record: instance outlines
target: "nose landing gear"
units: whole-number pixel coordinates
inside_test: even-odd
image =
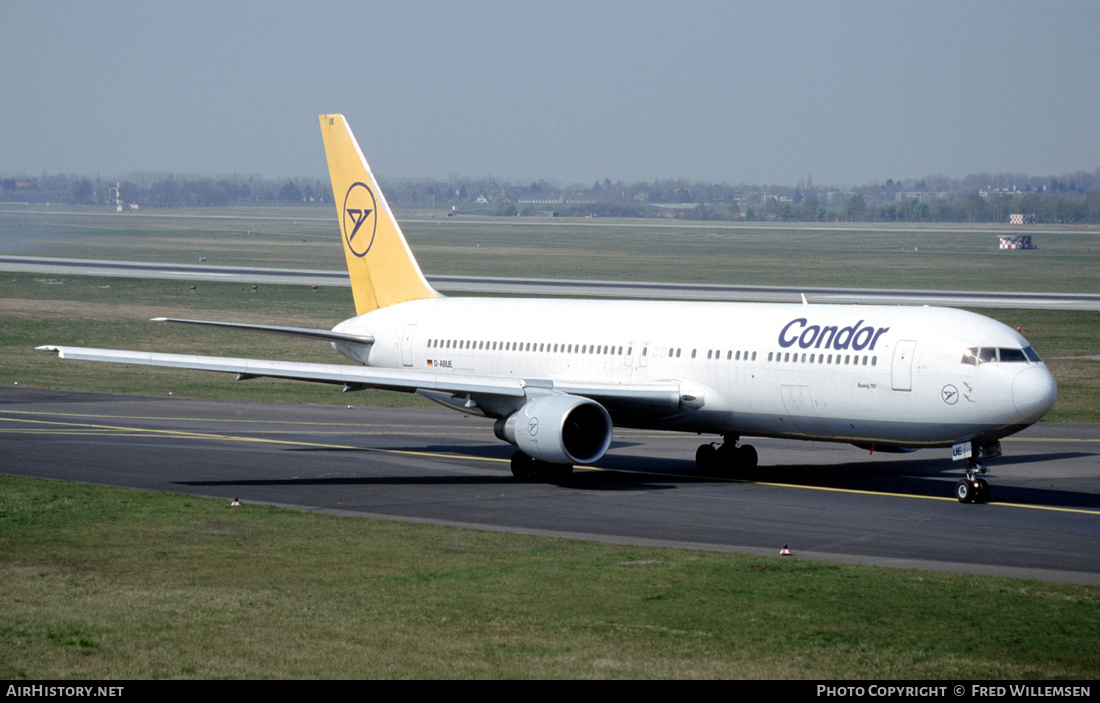
[[[956,485],[956,496],[960,503],[984,503],[988,501],[990,490],[988,483],[982,478],[976,476],[986,473],[987,469],[975,458],[970,458],[968,462],[965,479],[960,480]]]
[[[1000,441],[995,441],[973,442],[969,441],[958,443],[952,447],[953,459],[967,459],[966,478],[956,484],[956,498],[963,503],[984,503],[988,501],[990,493],[989,485],[985,480],[979,477],[987,471],[981,460],[985,458],[1002,456]]]

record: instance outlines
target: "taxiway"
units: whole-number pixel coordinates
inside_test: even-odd
[[[990,462],[991,503],[962,506],[951,495],[963,468],[951,462],[948,450],[926,450],[906,455],[871,454],[848,445],[753,439],[761,455],[761,472],[752,482],[700,475],[693,462],[698,436],[617,429],[611,451],[595,467],[581,468],[561,483],[521,483],[511,477],[508,461],[513,449],[493,437],[491,422],[442,409],[399,409],[352,406],[294,405],[135,397],[9,387],[0,389],[0,471],[8,474],[201,495],[341,514],[653,546],[708,549],[774,556],[787,544],[795,558],[996,575],[1100,586],[1100,438],[1094,425],[1042,423],[1004,441],[1005,456]]]

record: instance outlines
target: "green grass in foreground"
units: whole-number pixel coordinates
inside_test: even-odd
[[[0,476],[0,679],[485,677],[780,678],[1093,679],[1100,673],[1094,645],[1100,638],[1100,599],[1089,588],[950,574],[838,565],[672,549],[650,549],[330,516],[260,506],[229,507],[224,501]]]

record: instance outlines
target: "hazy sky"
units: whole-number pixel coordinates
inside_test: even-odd
[[[345,113],[376,173],[385,177],[493,176],[521,180],[544,178],[563,184],[678,178],[711,182],[793,184],[812,175],[815,185],[844,185],[940,174],[957,177],[981,171],[1057,175],[1100,167],[1100,4],[1097,0],[897,1],[558,1],[257,2],[189,0],[185,2],[0,1],[0,176],[62,172],[104,177],[147,169],[216,176],[258,173],[268,177],[327,177],[317,114]]]

